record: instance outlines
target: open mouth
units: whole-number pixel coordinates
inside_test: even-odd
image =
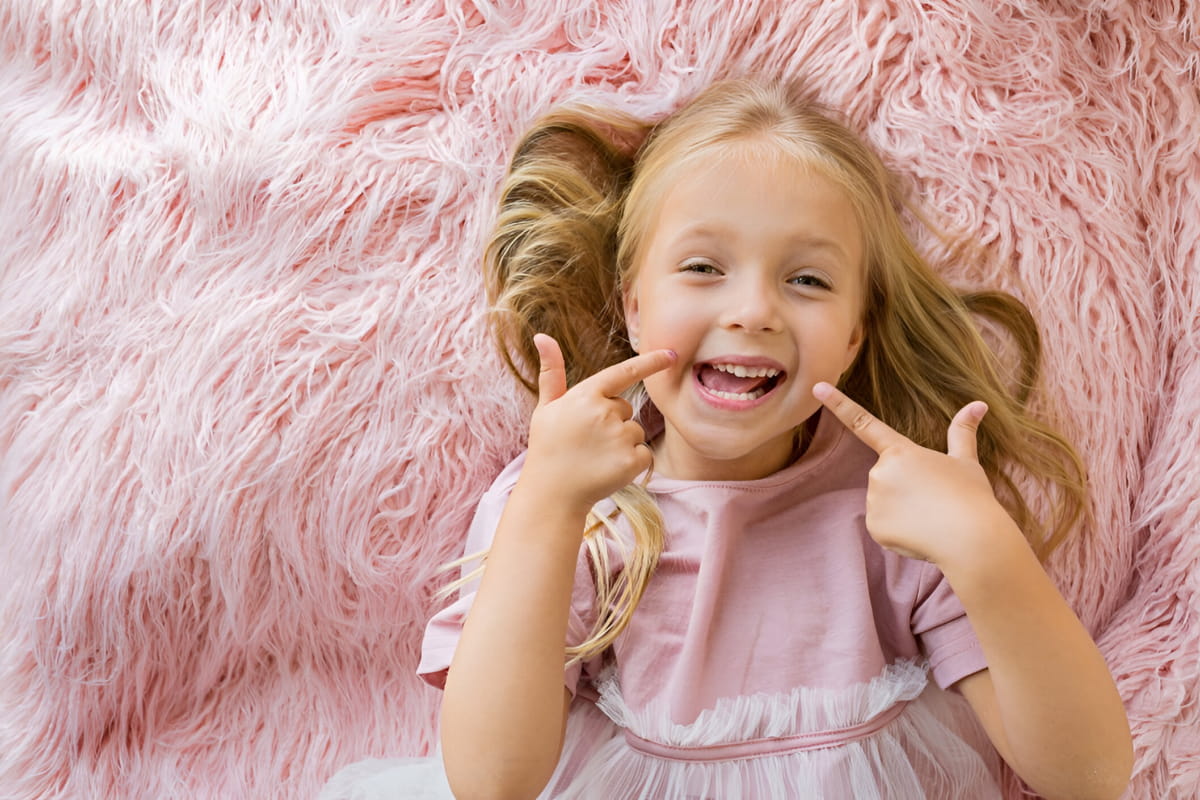
[[[710,393],[724,399],[736,401],[752,401],[763,397],[779,385],[786,377],[786,373],[778,369],[765,366],[749,366],[737,364],[715,363],[703,363],[696,368],[696,377],[700,384]]]

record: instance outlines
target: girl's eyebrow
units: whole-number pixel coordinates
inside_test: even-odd
[[[734,229],[710,222],[702,221],[685,226],[676,238],[677,243],[688,242],[695,240],[722,240],[735,233]],[[788,238],[788,245],[799,249],[829,251],[844,261],[849,261],[849,255],[837,241],[816,234],[798,233]]]

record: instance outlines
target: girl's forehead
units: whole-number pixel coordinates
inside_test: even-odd
[[[625,281],[634,279],[652,241],[660,241],[666,223],[672,235],[680,234],[680,226],[695,222],[697,227],[704,227],[704,220],[714,220],[713,230],[736,230],[742,222],[754,228],[760,220],[780,223],[775,229],[798,230],[815,235],[836,228],[846,251],[858,254],[852,260],[865,269],[868,244],[861,210],[843,175],[824,160],[784,148],[772,142],[738,140],[722,146],[696,150],[669,163],[663,163],[657,174],[641,176],[646,180],[626,213],[632,217],[626,230],[632,237]],[[738,198],[761,210],[761,217],[725,213]],[[822,212],[835,206],[846,210],[835,217],[833,226],[827,225],[831,218],[812,211],[814,201]],[[794,209],[795,213],[775,214],[776,209]],[[851,225],[843,225],[848,213]]]

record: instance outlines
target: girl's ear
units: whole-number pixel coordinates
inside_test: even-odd
[[[845,362],[843,369],[843,374],[853,365],[861,349],[865,336],[865,326],[864,321],[860,320],[853,331],[847,348],[847,352]]]
[[[639,352],[639,327],[640,323],[638,301],[635,281],[624,288],[622,294],[624,317],[630,343],[634,351]]]

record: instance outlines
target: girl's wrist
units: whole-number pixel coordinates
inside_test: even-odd
[[[1002,511],[999,515],[974,526],[936,558],[932,559],[958,595],[976,589],[986,591],[988,586],[999,585],[1002,589],[1005,575],[1014,566],[1026,567],[1030,562],[1041,567],[1023,534],[1012,519]]]
[[[587,518],[593,504],[585,499],[576,498],[562,486],[561,481],[543,480],[534,474],[527,475],[523,474],[518,480],[509,498],[509,505],[519,507],[523,512],[535,516],[547,529],[577,532],[579,536],[571,538],[576,546],[581,541]]]

